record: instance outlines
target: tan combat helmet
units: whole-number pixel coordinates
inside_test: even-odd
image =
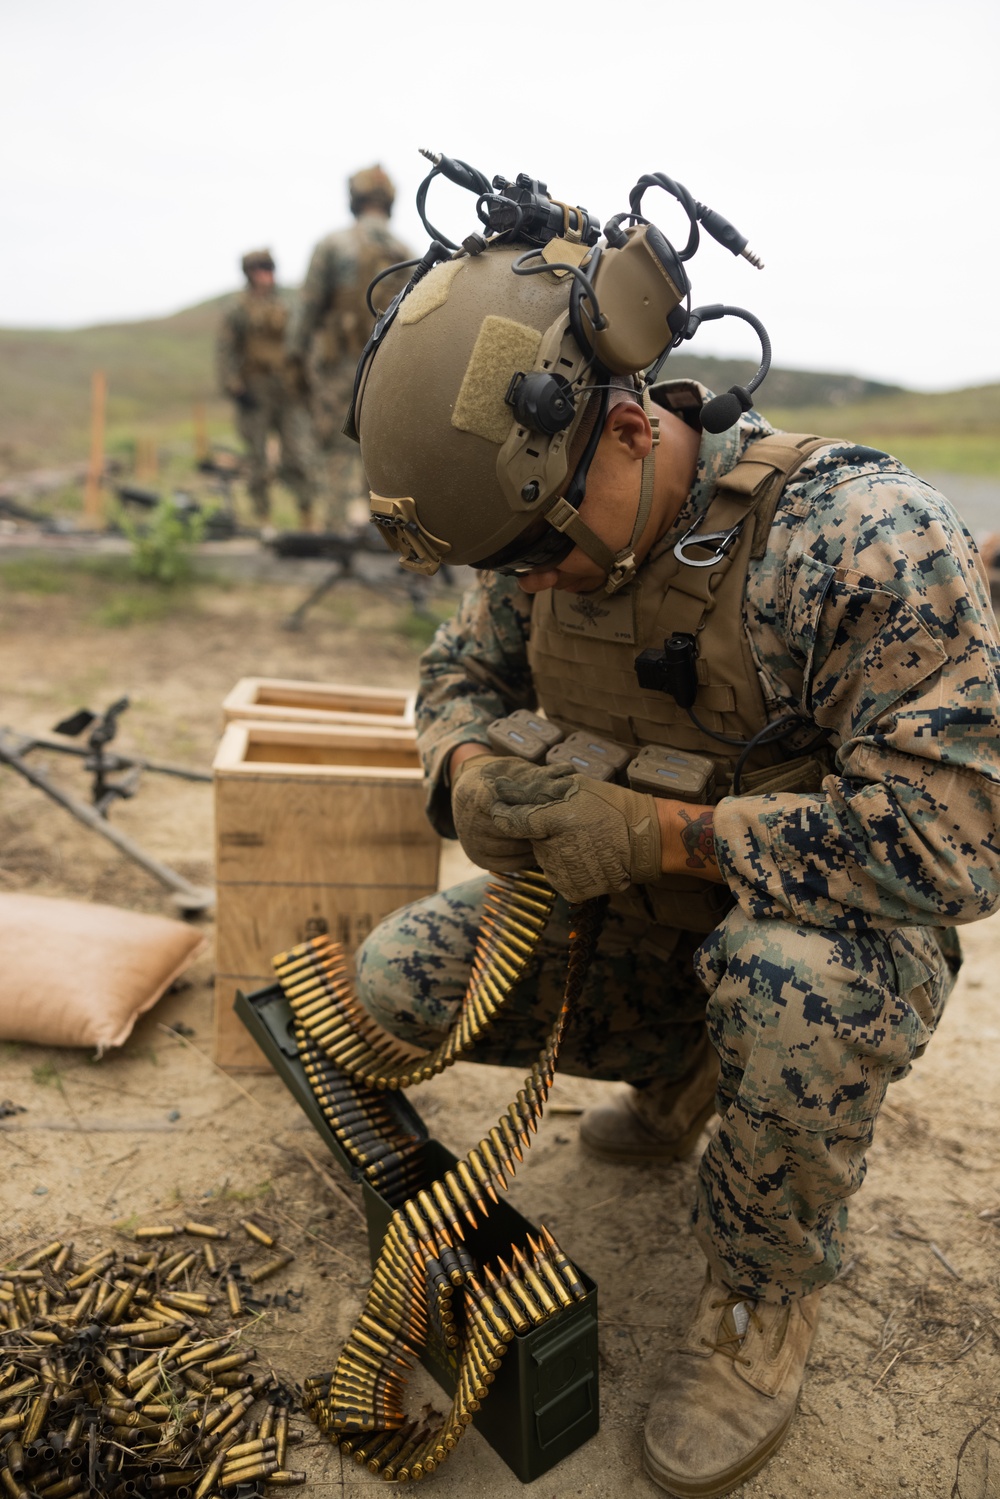
[[[269,249],[260,249],[248,252],[242,257],[241,266],[244,275],[249,281],[252,271],[257,270],[275,271],[275,262]]]
[[[373,166],[356,172],[349,178],[348,183],[351,211],[357,215],[367,203],[377,202],[383,205],[387,213],[391,211],[395,198],[395,189],[391,180],[379,163]]]
[[[691,310],[684,262],[697,250],[699,224],[734,253],[758,263],[732,225],[661,173],[641,178],[630,195],[630,208],[599,229],[589,212],[550,197],[544,184],[522,174],[512,183],[495,177],[492,184],[466,163],[431,154],[434,169],[418,193],[418,212],[434,238],[406,287],[379,319],[361,359],[346,433],[359,438],[371,495],[371,518],[406,568],[431,575],[444,562],[520,572],[556,563],[577,545],[604,571],[609,594],[626,584],[635,573],[634,547],[645,526],[652,500],[654,460],[645,459],[632,539],[614,554],[578,515],[590,464],[602,434],[612,384],[632,389],[651,414],[647,387],[671,347],[693,334],[701,322],[732,314],[752,323],[762,338],[762,366],[749,383],[705,404],[700,417],[706,430],[723,431],[752,405],[751,393],[764,377],[770,357],[766,334],[752,314],[719,303]],[[479,195],[475,210],[488,233],[469,235],[459,247],[436,231],[423,210],[427,183],[440,173]],[[648,186],[663,187],[682,202],[690,221],[688,245],[678,252],[640,210]]]

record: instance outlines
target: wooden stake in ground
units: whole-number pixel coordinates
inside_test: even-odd
[[[96,370],[92,374],[91,395],[91,445],[85,492],[84,512],[86,524],[96,530],[103,524],[103,504],[102,485],[104,466],[104,439],[107,386],[104,371]]]
[[[156,477],[158,470],[158,452],[155,438],[147,436],[136,439],[136,457],[134,473],[137,480],[147,480]]]

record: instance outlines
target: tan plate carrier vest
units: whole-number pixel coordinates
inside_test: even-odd
[[[345,232],[351,237],[356,264],[353,278],[337,283],[324,323],[325,358],[330,361],[347,360],[356,363],[364,349],[375,321],[367,306],[367,291],[375,276],[408,258],[408,253],[387,232],[381,233],[356,224]],[[406,271],[399,277],[387,278],[376,290],[375,304],[385,306],[410,274]]]
[[[244,372],[248,375],[281,371],[285,362],[285,333],[288,317],[288,308],[278,297],[262,297],[252,293],[244,294],[244,305],[246,320],[246,332],[243,351]]]
[[[631,586],[613,597],[548,590],[534,597],[528,654],[540,708],[566,730],[589,729],[626,747],[655,745],[708,755],[717,765],[716,801],[726,794],[739,751],[704,735],[669,695],[638,686],[633,662],[644,648],[662,648],[665,636],[681,632],[696,637],[698,690],[694,710],[705,725],[716,732],[747,741],[770,721],[744,623],[744,602],[750,561],[763,556],[777,504],[785,485],[806,458],[832,440],[805,434],[781,433],[753,442],[737,465],[719,480],[706,512],[676,545],[655,547]],[[681,875],[667,876],[614,898],[614,905],[663,925],[698,932],[711,932],[733,902],[728,888]],[[817,790],[825,769],[816,757],[787,758],[780,746],[755,751],[754,765],[766,767],[743,776],[745,790]]]

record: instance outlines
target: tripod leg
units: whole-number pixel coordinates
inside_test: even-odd
[[[297,607],[293,612],[283,623],[283,628],[290,631],[298,631],[302,629],[305,617],[309,610],[331,591],[335,585],[345,574],[345,567],[340,563]]]
[[[126,835],[106,821],[97,811],[62,790],[42,772],[27,764],[18,752],[0,734],[0,759],[85,825],[111,842],[124,854],[142,867],[163,885],[174,892],[175,901],[184,914],[197,914],[211,909],[215,903],[214,891],[194,886],[171,868],[148,854]]]

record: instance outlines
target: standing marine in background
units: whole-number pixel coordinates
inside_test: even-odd
[[[341,431],[352,400],[356,366],[375,322],[367,304],[367,290],[375,275],[411,257],[411,251],[390,233],[389,220],[395,197],[395,187],[380,165],[356,172],[349,180],[350,207],[356,223],[321,239],[313,253],[289,338],[290,355],[307,373],[315,434],[326,459],[329,491],[328,520],[331,530],[342,530],[348,522],[347,507],[351,500],[363,499],[367,511],[367,491],[358,446]],[[377,305],[386,305],[402,283],[402,278],[388,278]]]
[[[275,262],[267,249],[248,252],[241,261],[247,284],[245,291],[224,315],[217,339],[217,365],[220,388],[235,404],[235,424],[246,446],[249,465],[248,487],[257,520],[266,524],[270,515],[267,439],[272,430],[280,437],[281,455],[278,476],[294,494],[303,528],[310,530],[318,484],[318,459],[311,430],[301,368],[288,359],[285,341],[290,308],[275,286]]]

